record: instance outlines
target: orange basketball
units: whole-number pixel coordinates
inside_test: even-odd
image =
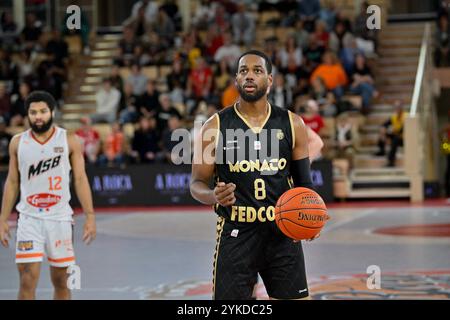
[[[298,187],[289,190],[282,194],[278,200],[275,209],[275,220],[278,227],[285,235],[295,240],[300,240],[311,239],[319,233],[329,218],[326,206],[322,198],[314,191],[310,189],[302,187]]]

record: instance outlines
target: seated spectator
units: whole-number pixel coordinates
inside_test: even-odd
[[[125,83],[123,95],[121,95],[121,99],[119,111],[119,121],[121,124],[130,123],[134,123],[138,121],[139,115],[138,107],[139,101],[139,97],[133,94],[133,86],[129,83]]]
[[[354,20],[353,29],[354,34],[359,40],[363,40],[365,42],[369,42],[370,44],[364,46],[368,47],[372,47],[371,53],[375,52],[377,48],[377,29],[367,29],[367,21],[368,17],[367,8],[369,7],[369,3],[367,1],[363,1],[360,12]],[[370,53],[365,51],[366,53]]]
[[[364,55],[364,52],[358,48],[355,38],[354,40],[350,43],[350,47],[344,47],[340,52],[339,58],[344,69],[347,74],[347,75],[351,75],[354,71],[354,67],[357,55],[360,54]]]
[[[122,77],[120,73],[120,69],[118,65],[114,64],[112,67],[111,72],[109,77],[111,82],[111,85],[114,87],[122,94],[124,90],[124,82]]]
[[[318,45],[326,49],[329,47],[330,38],[330,34],[327,30],[326,22],[318,20],[315,27],[314,34],[318,42]]]
[[[313,32],[316,20],[319,16],[321,8],[319,0],[301,0],[299,1],[298,2],[298,10],[300,19],[304,21],[305,25],[305,29],[309,32]]]
[[[319,107],[316,101],[314,100],[308,100],[306,105],[305,112],[305,113],[301,115],[302,118],[306,126],[313,130],[316,133],[320,135],[320,130],[324,127],[324,123],[322,118],[319,113]]]
[[[173,40],[175,35],[175,26],[173,22],[168,16],[166,12],[161,8],[158,11],[157,19],[155,21],[152,27],[152,30],[156,33],[157,33],[162,43],[167,46],[171,46],[173,44]]]
[[[399,146],[403,146],[403,136],[404,120],[408,114],[404,110],[403,105],[400,101],[396,101],[394,105],[395,105],[395,112],[383,125],[380,130],[380,136],[378,142],[379,151],[375,154],[378,156],[385,156],[385,145],[389,140],[391,145],[390,151],[387,157],[388,158],[387,167],[395,167],[396,153]]]
[[[322,78],[324,82],[327,89],[332,91],[339,102],[344,93],[344,86],[348,84],[348,80],[344,70],[335,55],[331,51],[327,51],[323,56],[323,63],[316,68],[311,76],[310,81],[314,81],[315,78],[320,77]]]
[[[168,121],[171,116],[176,116],[180,119],[182,118],[178,110],[173,106],[171,101],[169,95],[165,94],[161,94],[159,97],[160,108],[157,112],[156,117],[158,132],[161,133],[165,130],[166,130],[168,125]]]
[[[104,142],[103,147],[103,153],[99,156],[98,163],[101,166],[106,166],[110,167],[117,166],[122,166],[125,164],[127,151],[126,138],[123,132],[123,128],[121,124],[115,121],[112,126],[112,130],[107,136]]]
[[[333,0],[325,0],[324,2],[323,0],[323,5],[320,10],[319,19],[325,22],[327,27],[326,30],[330,33],[335,25],[336,10],[336,6]]]
[[[231,24],[234,38],[234,42],[241,45],[251,46],[254,42],[255,28],[255,21],[254,17],[250,12],[246,12],[246,8],[245,4],[241,3],[238,6],[238,11],[232,15],[231,20]]]
[[[207,30],[209,26],[211,26],[210,22],[214,19],[215,11],[215,5],[217,4],[210,0],[200,0],[196,7],[194,15],[192,19],[193,24],[195,25],[197,29],[202,30]]]
[[[25,105],[25,101],[28,96],[30,92],[30,86],[24,82],[20,84],[19,90],[19,94],[15,98],[12,104],[11,113],[10,126],[25,126],[25,119],[27,119],[27,111]]]
[[[134,50],[134,61],[141,66],[147,66],[157,64],[153,59],[148,53],[144,51],[144,49],[142,45],[137,45]]]
[[[292,34],[288,35],[291,37],[295,37],[295,41],[302,51],[306,50],[308,46],[309,40],[309,34],[304,28],[304,21],[300,20],[295,21],[295,29]]]
[[[97,130],[94,129],[91,124],[91,119],[88,117],[82,117],[80,120],[81,124],[80,128],[76,130],[75,134],[80,138],[83,148],[83,152],[85,160],[89,164],[97,164],[98,158],[101,148],[101,143],[100,136]]]
[[[340,55],[341,54],[341,50],[346,47],[351,47],[354,40],[354,36],[347,30],[346,29],[344,22],[337,22],[333,31],[330,35],[329,46],[330,50],[332,50],[336,55]]]
[[[301,68],[303,60],[302,50],[297,45],[294,37],[288,37],[286,40],[285,46],[279,49],[277,56],[277,63],[276,63],[279,67],[279,71],[284,74],[290,74],[294,76],[294,78],[299,78],[301,73]]]
[[[187,86],[187,96],[191,99],[198,101],[206,99],[210,96],[213,82],[213,76],[211,68],[210,68],[202,57],[198,57],[195,68],[192,69],[189,75]]]
[[[12,61],[11,56],[9,51],[7,51],[0,47],[0,81],[4,82],[5,86],[7,86],[8,91],[15,92],[17,88],[18,84],[19,72],[18,66]]]
[[[133,5],[132,10],[131,17],[137,17],[139,13],[139,11],[143,6],[145,9],[145,15],[146,21],[151,22],[155,21],[156,17],[158,13],[158,6],[157,1],[153,0],[141,0],[139,1],[138,1]]]
[[[436,67],[446,67],[450,66],[450,36],[449,17],[446,15],[442,15],[439,19],[438,27],[436,31],[435,42],[436,50],[435,48],[434,58]]]
[[[146,90],[139,100],[138,99],[139,110],[141,114],[146,117],[154,117],[158,111],[160,107],[160,92],[156,89],[156,85],[155,81],[151,80],[147,82]]]
[[[224,91],[222,95],[221,102],[222,108],[228,107],[233,105],[237,101],[239,97],[239,93],[234,83],[234,80],[230,79],[227,83],[227,86]]]
[[[231,70],[234,70],[236,66],[236,62],[242,53],[240,47],[233,43],[232,41],[232,37],[230,33],[227,32],[223,35],[224,43],[216,52],[214,59],[217,63],[224,59],[226,60]]]
[[[9,134],[6,130],[7,126],[5,121],[1,116],[0,118],[0,165],[8,165],[9,161],[9,144],[12,138],[11,134]]]
[[[337,108],[335,104],[335,98],[332,92],[328,91],[322,78],[317,76],[311,83],[310,94],[311,98],[315,100],[319,104],[320,113],[326,117],[334,117],[337,113]]]
[[[133,87],[133,94],[137,96],[141,96],[145,92],[148,80],[147,76],[142,73],[142,69],[140,65],[134,62],[131,66],[131,72],[126,81],[126,82],[130,83]]]
[[[72,13],[71,12],[67,12],[64,17],[63,20],[63,28],[62,33],[64,36],[71,35],[78,35],[80,36],[83,48],[83,52],[86,56],[90,54],[89,40],[90,30],[89,20],[85,12],[85,10],[81,10],[80,22],[81,22],[80,28],[70,29],[67,26],[66,20],[67,22]]]
[[[175,146],[181,142],[179,141],[172,141],[172,136],[173,132],[181,127],[181,117],[177,115],[171,115],[167,121],[167,128],[163,131],[162,138],[162,151],[165,161],[169,163],[174,163],[173,160],[179,160],[179,157],[184,155],[172,154],[172,151]]]
[[[230,29],[230,17],[226,10],[225,9],[222,3],[217,2],[215,6],[215,11],[213,15],[213,18],[210,24],[216,25],[219,29],[221,33],[225,32],[225,31]]]
[[[217,94],[221,95],[226,88],[230,79],[232,79],[231,71],[225,59],[222,59],[218,65],[216,72],[214,74],[214,82],[215,86],[214,87],[216,91]]]
[[[56,59],[56,56],[53,52],[49,51],[45,60],[40,63],[37,70],[37,73],[39,77],[39,88],[48,92],[52,94],[57,101],[62,100],[63,90],[63,85],[66,79],[66,72],[64,64]]]
[[[18,78],[19,76],[20,81],[24,81],[31,82],[36,79],[34,63],[30,50],[24,50],[19,53],[19,58],[17,64]]]
[[[274,105],[287,109],[291,109],[292,99],[292,92],[289,86],[285,85],[285,80],[283,74],[277,73],[274,77],[273,85],[270,91],[269,96],[269,102]]]
[[[55,61],[60,65],[64,66],[67,64],[69,55],[68,50],[68,46],[66,42],[62,39],[60,31],[55,29],[50,33],[50,37],[45,48],[46,52],[51,52],[55,54]]]
[[[131,27],[123,27],[123,39],[120,40],[118,46],[118,50],[116,58],[114,59],[114,63],[122,67],[125,66],[130,65],[130,62],[134,60],[135,47],[141,43],[137,40]]]
[[[169,94],[171,101],[175,104],[183,104],[184,106],[185,100],[185,93],[184,95],[185,90],[184,89],[179,81],[175,80],[173,83],[173,87]]]
[[[119,91],[116,88],[112,87],[111,80],[108,78],[104,78],[103,81],[102,86],[99,90],[96,95],[96,113],[92,115],[92,120],[94,123],[101,122],[113,123],[116,121],[121,95]]]
[[[335,153],[334,157],[347,159],[351,169],[353,166],[353,161],[357,146],[358,136],[358,131],[354,124],[351,122],[347,113],[341,113],[337,118],[336,130]]]
[[[5,123],[8,123],[10,118],[11,108],[11,100],[10,96],[7,92],[6,87],[4,83],[0,82],[0,117],[2,117]]]
[[[171,19],[175,27],[176,32],[177,31],[182,31],[182,20],[176,0],[166,0],[160,5],[160,9],[166,12],[167,16]]]
[[[134,16],[133,15],[124,22],[123,25],[131,29],[133,32],[135,38],[138,39],[140,38],[150,31],[151,31],[152,26],[150,21],[146,19],[145,12],[146,14],[146,6],[141,6],[138,10],[137,14],[138,15]]]
[[[312,73],[322,61],[322,55],[323,55],[325,51],[324,47],[320,47],[316,37],[313,33],[309,38],[309,43],[307,48],[304,53],[305,62],[304,66],[305,70],[309,73]]]
[[[23,44],[23,49],[29,49],[33,50],[42,33],[42,22],[38,21],[34,13],[27,13],[26,18],[25,25],[21,32],[21,40]]]
[[[224,43],[222,34],[220,32],[219,34],[219,29],[218,27],[214,25],[210,25],[208,28],[205,38],[204,43],[205,51],[204,53],[206,58],[208,62],[212,62],[217,51],[223,44]]]
[[[370,104],[372,98],[378,96],[378,92],[375,89],[374,84],[374,80],[373,75],[369,67],[367,66],[365,58],[362,54],[358,54],[356,57],[355,65],[353,69],[354,70],[351,76],[352,84],[351,82],[350,91],[355,94],[361,95],[362,99],[362,110],[363,114],[367,114],[369,110]]]
[[[3,34],[7,34],[9,33],[13,34],[17,32],[17,25],[14,21],[12,13],[8,11],[4,11],[0,19],[0,28]]]
[[[187,84],[188,74],[188,72],[184,67],[181,60],[179,59],[175,59],[172,64],[172,69],[170,73],[166,76],[166,80],[169,90],[173,90],[175,81],[176,82],[178,82],[182,88],[186,88]]]
[[[132,142],[132,150],[131,155],[135,160],[136,162],[143,163],[150,163],[154,162],[158,159],[158,155],[159,149],[158,144],[159,138],[156,129],[156,120],[153,118],[141,117],[139,121],[139,125],[138,129],[134,132],[134,136]]]
[[[145,45],[145,49],[144,56],[149,60],[148,65],[166,65],[172,62],[170,57],[167,52],[170,47],[166,42],[162,41],[158,33],[152,31],[148,33],[148,39]]]

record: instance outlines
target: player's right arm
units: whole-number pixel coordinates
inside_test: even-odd
[[[196,137],[194,137],[194,149],[190,188],[192,197],[202,203],[208,205],[213,205],[217,203],[223,206],[231,206],[236,200],[234,194],[235,184],[231,183],[218,182],[214,189],[210,189],[209,184],[213,176],[216,162],[209,158],[214,155],[216,142],[218,138],[218,132],[219,124],[218,115],[216,114],[207,120]]]
[[[8,247],[10,235],[9,232],[8,219],[18,196],[19,192],[20,182],[17,157],[17,152],[20,136],[16,134],[12,139],[9,146],[9,153],[10,157],[9,164],[8,173],[4,188],[1,208],[0,221],[0,240],[3,246]]]

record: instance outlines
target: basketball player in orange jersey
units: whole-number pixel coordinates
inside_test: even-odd
[[[267,99],[268,90],[272,84],[271,63],[268,57],[262,52],[253,50],[243,54],[238,61],[236,83],[241,97],[233,107],[224,109],[210,118],[204,125],[194,147],[194,162],[192,166],[191,193],[193,197],[204,204],[213,205],[218,216],[218,235],[214,265],[213,280],[213,299],[251,299],[253,289],[259,273],[271,299],[301,299],[309,297],[301,242],[295,242],[283,235],[274,222],[274,207],[279,197],[287,190],[293,187],[313,187],[311,179],[307,129],[300,117],[283,108],[270,105]],[[261,143],[263,130],[276,130],[276,140],[265,144]],[[229,130],[234,131],[243,130],[249,133],[246,139],[235,139],[229,136]],[[267,149],[272,148],[275,142],[279,145],[278,158],[259,156],[268,154]],[[237,160],[229,154],[245,150],[243,160]],[[204,159],[210,150],[214,150],[215,163]],[[216,183],[214,189],[210,190],[209,183],[214,176]],[[216,135],[210,135],[210,131],[215,131]]]
[[[67,268],[76,263],[72,240],[73,211],[69,204],[70,196],[70,174],[72,170],[75,189],[86,216],[83,239],[88,245],[96,236],[96,225],[91,192],[85,169],[81,145],[74,135],[67,135],[67,131],[52,124],[56,102],[48,92],[35,91],[28,96],[25,103],[31,128],[24,132],[13,137],[9,147],[10,158],[8,174],[3,195],[0,218],[0,239],[3,246],[8,247],[10,236],[7,221],[20,190],[20,201],[16,208],[19,213],[16,240],[16,261],[20,277],[20,287],[18,299],[35,299],[35,293],[40,274],[40,268],[45,252],[49,261],[51,278],[54,288],[54,299],[71,299],[71,293],[67,285],[68,274]]]

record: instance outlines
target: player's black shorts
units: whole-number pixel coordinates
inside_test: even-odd
[[[257,281],[259,272],[270,298],[279,299],[295,299],[304,298],[309,295],[306,278],[306,273],[301,242],[294,243],[293,240],[283,235],[274,222],[268,222],[255,225],[251,224],[247,226],[238,225],[220,218],[217,225],[218,239],[214,261],[213,299],[220,300],[245,299],[251,299],[254,286]]]

